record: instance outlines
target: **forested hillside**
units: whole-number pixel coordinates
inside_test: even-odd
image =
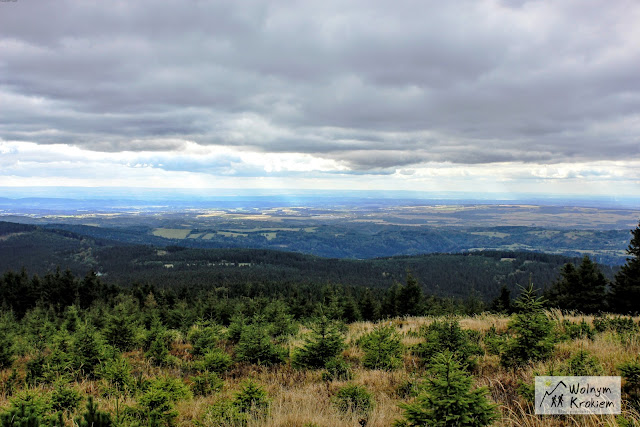
[[[94,271],[107,283],[128,287],[135,283],[172,288],[188,287],[192,289],[228,288],[231,296],[289,294],[304,288],[320,289],[326,285],[383,289],[406,280],[407,273],[411,273],[420,283],[424,293],[441,297],[476,298],[487,302],[494,298],[504,286],[512,292],[518,292],[518,285],[525,285],[531,277],[538,286],[545,288],[556,280],[563,265],[577,260],[561,256],[527,252],[484,251],[459,254],[434,254],[362,260],[327,258],[282,251],[253,249],[199,249],[174,246],[163,247],[125,244],[116,241],[86,236],[71,231],[7,223],[0,223],[0,271],[17,270],[25,267],[29,273],[43,275],[60,267],[79,275]],[[605,276],[612,279],[614,271],[611,267],[601,266]]]

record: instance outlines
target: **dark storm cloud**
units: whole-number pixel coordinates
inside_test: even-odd
[[[46,143],[67,143],[98,151],[180,150],[184,140],[206,145],[226,145],[266,152],[298,152],[344,161],[357,171],[385,169],[426,162],[484,163],[518,161],[552,163],[638,157],[640,148],[638,116],[640,109],[640,32],[636,29],[640,16],[640,6],[634,1],[433,1],[275,2],[73,1],[40,2],[23,0],[0,4],[0,97],[0,138]]]

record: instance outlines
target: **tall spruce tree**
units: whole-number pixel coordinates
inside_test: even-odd
[[[551,304],[562,309],[571,310],[576,310],[586,313],[595,313],[606,309],[606,293],[607,281],[600,269],[588,256],[584,256],[580,265],[576,268],[573,264],[569,263],[565,264],[561,271],[561,277],[545,295]]]
[[[422,290],[416,279],[411,274],[407,274],[406,285],[400,288],[397,302],[398,310],[400,315],[407,315],[414,316],[420,314],[420,311],[422,299]]]
[[[640,309],[640,222],[637,227],[631,231],[632,237],[627,250],[628,257],[626,263],[615,276],[615,280],[611,287],[610,301],[610,305],[613,310],[619,313],[637,313]]]

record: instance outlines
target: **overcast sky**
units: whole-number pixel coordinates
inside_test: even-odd
[[[640,195],[640,3],[635,0],[520,1],[516,0],[397,1],[286,1],[17,0],[0,2],[0,186],[96,186],[361,189]]]

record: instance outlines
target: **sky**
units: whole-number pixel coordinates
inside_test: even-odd
[[[605,195],[640,196],[640,42],[640,3],[634,0],[522,1],[518,0],[394,1],[381,0],[325,1],[86,0],[3,0],[0,4],[0,188],[35,186],[364,190]]]

